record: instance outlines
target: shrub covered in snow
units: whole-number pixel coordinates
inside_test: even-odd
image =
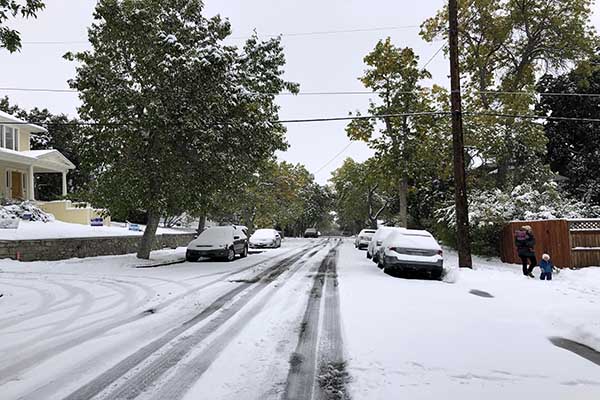
[[[54,219],[53,215],[45,212],[38,207],[32,202],[26,201],[27,202],[15,203],[7,203],[0,206],[0,218],[8,218],[12,216],[15,216],[21,219],[29,219],[33,221],[39,221],[48,222]]]
[[[600,207],[592,206],[580,201],[568,198],[563,195],[555,183],[547,183],[539,188],[535,188],[528,184],[518,185],[509,194],[498,189],[487,191],[474,191],[469,194],[469,220],[471,228],[473,250],[479,254],[490,255],[498,255],[501,232],[504,225],[512,220],[530,220],[568,218],[591,218],[600,216]],[[436,215],[441,234],[447,243],[454,244],[454,229],[456,224],[454,203],[437,210]]]

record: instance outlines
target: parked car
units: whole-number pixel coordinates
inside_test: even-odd
[[[319,233],[316,228],[308,228],[304,233],[304,238],[317,238],[319,237]]]
[[[376,231],[377,230],[371,229],[364,229],[360,231],[360,232],[357,236],[354,244],[356,248],[361,249],[368,247],[371,240]]]
[[[428,273],[433,279],[440,279],[443,271],[443,251],[440,245],[429,232],[422,230],[404,230],[391,233],[383,242],[380,252],[378,265],[386,272],[421,272]]]
[[[274,229],[257,229],[251,236],[249,240],[249,244],[251,248],[277,248],[281,246],[281,235]]]
[[[233,261],[237,253],[243,258],[248,255],[248,239],[241,227],[231,226],[219,226],[206,229],[195,239],[189,243],[186,253],[186,261],[196,262],[200,257],[219,258],[229,261]]]
[[[372,259],[376,264],[378,261],[378,251],[385,238],[392,232],[404,229],[405,228],[391,227],[379,227],[376,231],[369,243],[367,250],[367,255],[366,253],[367,258]]]

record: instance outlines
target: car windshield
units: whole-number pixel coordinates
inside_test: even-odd
[[[259,239],[270,239],[275,237],[276,233],[274,230],[270,229],[257,229],[252,236],[252,238]]]
[[[209,228],[203,232],[198,236],[197,241],[203,243],[224,243],[232,239],[232,227],[212,227],[214,228]]]

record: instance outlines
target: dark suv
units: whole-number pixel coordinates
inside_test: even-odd
[[[304,233],[304,238],[318,238],[318,232],[316,228],[308,228]]]

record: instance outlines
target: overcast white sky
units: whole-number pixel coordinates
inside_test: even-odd
[[[261,35],[360,29],[405,27],[400,29],[383,29],[379,31],[284,37],[283,42],[287,59],[286,78],[299,83],[304,92],[357,91],[364,90],[357,78],[364,70],[362,59],[374,46],[379,39],[391,36],[396,45],[413,47],[420,56],[423,65],[444,43],[427,44],[420,39],[418,25],[442,6],[446,0],[399,1],[395,0],[306,0],[300,1],[278,0],[205,0],[207,17],[218,13],[230,19],[235,37],[246,37],[255,29]],[[278,155],[280,159],[305,165],[315,176],[319,183],[324,183],[347,156],[362,161],[371,155],[364,143],[355,142],[342,154],[330,162],[349,142],[344,130],[345,122],[289,124],[288,133],[289,151]],[[83,43],[49,44],[25,43],[21,53],[9,55],[6,51],[0,51],[0,88],[67,88],[66,80],[74,76],[74,65],[61,58],[66,51],[87,48]],[[87,40],[86,29],[91,22],[95,0],[46,0],[47,6],[36,21],[29,20],[18,24],[24,42],[48,41],[77,42]],[[349,111],[358,109],[365,110],[368,104],[368,95],[340,96],[282,96],[279,100],[281,107],[280,119],[346,116]],[[75,115],[78,104],[77,95],[72,93],[54,93],[20,92],[0,90],[0,96],[8,95],[12,101],[25,108],[47,108],[53,112]],[[448,63],[441,52],[428,67],[436,83],[448,86]],[[600,30],[600,5],[595,5],[594,25]]]

